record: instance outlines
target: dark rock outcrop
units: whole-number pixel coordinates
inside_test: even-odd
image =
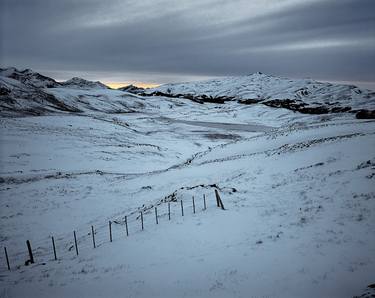
[[[270,100],[262,102],[261,103],[267,106],[279,108],[283,108],[298,112],[305,114],[318,114],[338,113],[347,112],[351,111],[351,107],[341,107],[339,106],[333,107],[322,105],[317,104],[319,103],[314,103],[314,105],[310,105],[298,99],[294,100],[290,99],[277,99],[273,100]]]
[[[363,109],[361,110],[359,110],[356,114],[356,118],[359,119],[375,119],[375,110],[370,110],[372,111]]]
[[[261,102],[265,100],[264,99],[258,98],[254,99],[241,99],[237,100],[238,103],[247,105],[256,104]]]
[[[299,100],[285,99],[272,99],[274,100],[270,100],[263,102],[263,104],[270,107],[281,108],[285,108],[290,110],[297,111],[305,107],[306,105],[305,103]]]
[[[11,90],[6,87],[2,86],[0,86],[0,96],[9,95],[7,94],[11,93]]]
[[[146,96],[159,96],[171,98],[184,98],[199,103],[212,103],[223,104],[228,101],[232,101],[235,97],[225,96],[208,96],[204,94],[203,95],[183,94],[178,94],[166,93],[159,91],[156,91],[152,92],[145,92],[139,93],[139,95]]]
[[[118,90],[127,92],[135,94],[139,94],[144,92],[145,90],[144,88],[135,86],[133,85],[129,85],[127,86],[121,87],[116,90]]]

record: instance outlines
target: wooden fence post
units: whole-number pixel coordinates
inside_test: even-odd
[[[7,267],[10,272],[11,269],[10,267],[8,255],[6,247],[4,247],[5,257],[6,257]]]
[[[219,196],[217,189],[215,189],[215,195],[216,199],[217,207],[220,207]]]
[[[125,221],[126,231],[126,235],[129,236],[128,229],[127,215],[126,217],[125,215]]]
[[[181,207],[182,216],[184,216],[183,202],[182,200],[180,201]]]
[[[207,209],[206,204],[206,199],[205,194],[203,194],[204,208],[205,211]]]
[[[34,262],[33,254],[32,252],[31,245],[29,240],[26,241],[26,242],[28,250],[29,256],[30,257],[29,261],[32,265]],[[28,262],[25,263],[28,264]]]
[[[170,206],[170,202],[168,202],[168,219],[171,220]]]
[[[92,239],[93,243],[93,247],[96,248],[95,237],[95,233],[94,228],[95,227],[91,226]]]
[[[75,246],[76,254],[78,257],[79,252],[78,254],[78,247],[77,243],[76,232],[75,231],[73,232],[74,236],[74,240]]]
[[[215,189],[215,193],[217,202],[217,206],[220,207],[221,207],[222,210],[225,210],[223,203],[217,190],[218,189]]]
[[[192,199],[193,205],[193,212],[195,215],[196,210],[195,209],[195,200],[193,195]]]
[[[51,237],[52,241],[54,255],[54,259],[57,260],[56,250],[54,238],[53,236]]]
[[[158,224],[158,220],[157,207],[155,207],[155,214],[156,224]]]
[[[143,212],[141,210],[141,220],[142,230],[144,230],[143,216]]]
[[[113,222],[109,221],[109,230],[110,238],[110,242],[112,242],[112,223]]]

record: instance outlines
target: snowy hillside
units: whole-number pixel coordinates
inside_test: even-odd
[[[40,88],[56,87],[60,84],[53,79],[42,75],[38,73],[31,70],[32,69],[19,70],[13,67],[9,67],[11,68],[0,68],[0,77],[5,77],[13,79],[19,81],[25,85],[28,86]]]
[[[308,79],[298,80],[266,75],[261,73],[256,73],[247,76],[231,77],[195,82],[167,84],[154,88],[146,90],[145,94],[154,94],[178,97],[184,97],[200,101],[211,101],[220,103],[231,100],[235,100],[244,104],[250,104],[261,103],[273,107],[281,107],[309,114],[324,114],[330,112],[343,112],[347,111],[356,112],[360,110],[365,110],[372,111],[372,118],[375,117],[375,92],[368,90],[361,89],[355,86],[324,83]]]
[[[356,119],[352,110],[374,110],[374,96],[372,92],[348,86],[333,85],[306,80],[289,80],[255,74],[250,76],[194,83],[164,85],[140,95],[98,87],[84,88],[75,85],[46,88],[7,76],[0,76],[0,211],[0,242],[7,250],[11,270],[8,270],[4,251],[0,254],[0,297],[324,297],[370,297],[374,294],[375,250],[375,119]],[[350,111],[331,113],[307,113],[262,104],[277,99],[301,100],[309,106],[351,107]],[[35,259],[35,264],[24,265],[28,259],[26,240],[30,240]],[[215,190],[219,191],[226,210],[216,207]],[[225,98],[224,103],[206,103],[208,96]],[[260,103],[242,104],[239,100],[260,99]],[[52,235],[56,245],[57,261],[53,256]],[[112,243],[109,236],[109,220],[113,236]],[[77,237],[77,252],[74,243],[73,230]],[[97,243],[94,249],[91,226]],[[142,231],[140,211],[145,224]]]
[[[15,79],[0,76],[0,111],[2,116],[12,116],[16,115],[20,116],[25,115],[38,115],[55,112],[77,112],[80,111],[67,105],[45,90],[47,89],[35,87],[31,85],[27,85]],[[39,80],[37,84],[41,83]]]
[[[91,110],[105,112],[127,112],[131,111],[133,106],[137,106],[141,104],[135,95],[113,90],[101,83],[88,81],[80,78],[76,78],[60,83],[30,70],[19,71],[14,68],[3,69],[0,73],[0,109],[2,116],[41,115],[55,113],[79,113],[86,112]]]

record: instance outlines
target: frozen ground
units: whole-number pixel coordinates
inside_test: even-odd
[[[110,90],[82,90],[55,88],[48,91],[72,106],[79,94],[87,109],[82,113],[58,113],[35,117],[0,117],[0,209],[0,243],[8,248],[12,270],[7,271],[4,255],[0,253],[0,297],[306,297],[353,297],[367,292],[366,286],[374,283],[375,263],[375,120],[356,120],[352,114],[306,115],[259,105],[240,105],[233,101],[224,105],[200,104],[182,99],[133,96]],[[32,242],[37,263],[25,267],[27,238]],[[226,211],[215,207],[214,188],[219,189]],[[78,231],[79,257],[73,248],[73,230]],[[56,239],[58,261],[53,261],[51,235]],[[97,248],[92,248],[90,228],[95,225]],[[108,106],[127,107],[127,113],[114,113]],[[113,221],[113,242],[109,243],[108,220]],[[139,213],[144,210],[145,230],[141,231]],[[125,234],[124,215],[128,215],[129,237]],[[159,224],[155,223],[153,206],[158,206]],[[192,196],[196,197],[196,215],[192,210]],[[168,200],[171,205],[171,221],[167,216]],[[184,202],[184,218],[180,212],[180,199]],[[203,194],[207,199],[207,210],[203,210]],[[109,104],[99,96],[105,94]]]

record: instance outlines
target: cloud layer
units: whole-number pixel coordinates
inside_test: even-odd
[[[240,75],[259,71],[293,77],[311,77],[336,80],[361,81],[375,81],[375,0],[261,0],[253,1],[243,0],[231,1],[215,0],[185,1],[163,0],[126,1],[114,0],[61,0],[57,1],[41,0],[0,0],[0,56],[2,65],[29,67],[63,77],[72,72],[79,72],[93,78],[102,79],[110,76],[116,80],[145,80],[157,82],[175,81],[209,76]]]

